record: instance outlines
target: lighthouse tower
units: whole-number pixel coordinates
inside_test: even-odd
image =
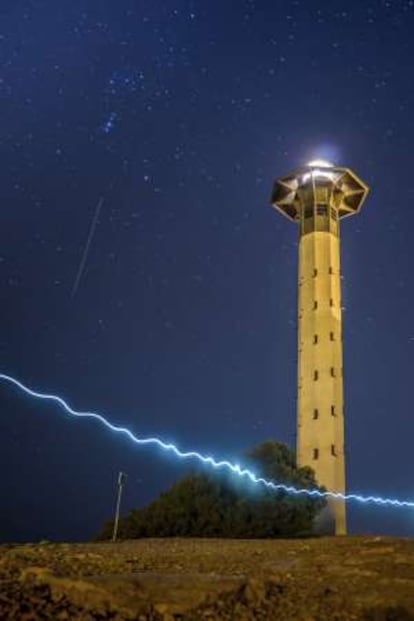
[[[340,253],[340,219],[358,213],[369,189],[350,169],[334,166],[324,161],[316,160],[284,177],[275,180],[271,203],[278,211],[299,225],[298,300],[297,446],[297,460],[299,466],[311,466],[315,472],[318,483],[330,491],[345,493],[344,413],[343,400],[343,364]],[[327,509],[323,511],[316,526],[320,531],[346,535],[346,509],[344,500],[328,500]]]

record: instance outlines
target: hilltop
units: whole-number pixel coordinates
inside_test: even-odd
[[[90,621],[96,619],[155,621],[235,620],[338,621],[358,620],[371,621],[408,621],[414,619],[414,540],[383,537],[366,537],[283,540],[152,539],[116,543],[0,545],[0,619],[21,621],[41,619]]]

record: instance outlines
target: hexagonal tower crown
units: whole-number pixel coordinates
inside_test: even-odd
[[[325,162],[313,162],[275,181],[271,202],[276,209],[291,220],[299,223],[300,229],[298,272],[298,347],[297,402],[297,460],[299,466],[311,466],[315,472],[318,483],[334,493],[345,494],[345,461],[344,438],[342,323],[339,226],[340,219],[358,212],[368,192],[368,187],[349,169],[329,165]],[[320,515],[315,527],[318,532],[346,534],[346,509],[344,501],[329,499],[327,508]]]
[[[354,172],[347,168],[331,166],[324,162],[315,162],[296,170],[284,177],[277,179],[274,184],[271,201],[273,206],[284,215],[294,221],[300,222],[301,218],[311,216],[310,206],[318,207],[329,206],[334,209],[339,219],[355,214],[359,211],[368,192],[368,187],[357,176]],[[316,210],[314,215],[323,215],[323,210],[318,214]]]

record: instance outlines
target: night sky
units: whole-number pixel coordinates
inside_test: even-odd
[[[143,436],[155,434],[186,447],[233,459],[256,443],[269,438],[295,443],[297,228],[268,206],[273,179],[317,156],[351,167],[372,189],[360,215],[342,222],[344,362],[348,490],[414,499],[413,458],[414,285],[413,277],[414,182],[412,148],[414,141],[414,0],[236,0],[0,0],[0,112],[1,197],[0,294],[1,303],[0,368],[35,388],[61,393],[74,407],[99,411]],[[113,513],[118,470],[128,473],[123,510],[148,502],[186,471],[174,458],[155,449],[137,448],[91,421],[73,420],[54,406],[31,400],[4,383],[0,387],[0,536],[1,540],[84,539],[93,536]],[[349,506],[351,532],[414,534],[414,511]]]

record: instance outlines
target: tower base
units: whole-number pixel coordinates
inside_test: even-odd
[[[338,501],[333,499],[329,499],[326,506],[318,513],[314,520],[313,529],[314,534],[319,535],[331,536],[336,535],[347,535],[346,521],[345,504],[342,500]]]

